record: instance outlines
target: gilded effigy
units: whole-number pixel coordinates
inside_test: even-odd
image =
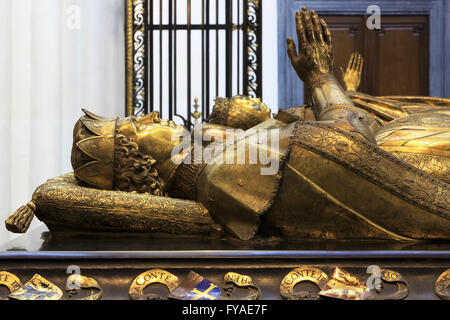
[[[125,232],[159,234],[206,235],[221,237],[223,230],[229,236],[244,240],[260,236],[275,236],[293,239],[379,239],[405,241],[416,240],[450,240],[450,190],[449,186],[450,100],[439,98],[411,97],[373,97],[357,92],[363,61],[358,55],[353,55],[344,76],[348,90],[341,88],[333,74],[333,55],[331,35],[325,22],[314,12],[304,8],[296,17],[299,50],[292,39],[287,40],[288,53],[294,69],[309,89],[312,105],[281,111],[271,119],[269,109],[259,100],[240,96],[229,99],[218,98],[209,122],[199,129],[201,133],[223,138],[222,151],[209,154],[213,160],[224,159],[231,161],[205,161],[204,156],[211,142],[198,145],[190,144],[188,153],[172,153],[181,145],[173,136],[185,136],[186,129],[159,118],[157,112],[138,118],[103,118],[87,111],[75,125],[72,158],[74,173],[52,179],[37,189],[29,203],[14,213],[5,223],[11,232],[26,232],[34,214],[54,232]],[[252,150],[265,150],[266,159],[239,163]],[[260,140],[259,132],[272,132],[277,135]],[[233,136],[227,135],[230,128],[243,129]]]

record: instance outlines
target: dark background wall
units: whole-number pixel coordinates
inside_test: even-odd
[[[309,101],[302,84],[291,67],[286,51],[285,38],[290,37],[296,39],[294,15],[305,4],[309,9],[315,9],[329,24],[333,37],[333,45],[335,53],[335,76],[341,81],[340,67],[346,68],[351,52],[358,51],[365,57],[365,65],[360,91],[375,95],[425,95],[450,97],[450,4],[444,0],[410,0],[376,1],[372,0],[346,1],[325,0],[316,1],[284,0],[278,1],[279,67],[279,108],[285,108],[300,105]],[[366,8],[375,4],[381,8],[381,30],[369,30],[365,24],[369,15]]]

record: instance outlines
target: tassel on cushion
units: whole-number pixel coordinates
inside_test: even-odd
[[[31,201],[26,205],[21,207],[12,214],[10,216],[5,222],[7,230],[14,233],[25,233],[28,229],[34,217],[34,214],[36,210],[36,205]]]

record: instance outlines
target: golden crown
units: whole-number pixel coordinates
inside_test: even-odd
[[[107,118],[98,116],[82,108],[85,115],[81,117],[75,126],[71,160],[74,173],[76,178],[94,187],[111,190],[114,188],[114,169],[115,137],[118,118]]]

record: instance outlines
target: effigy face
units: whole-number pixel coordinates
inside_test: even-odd
[[[117,128],[128,140],[137,144],[139,149],[143,154],[150,155],[157,161],[162,159],[166,159],[170,157],[173,147],[178,143],[170,138],[175,135],[184,136],[186,128],[176,125],[173,121],[161,120],[156,112],[140,118],[134,117],[129,117],[118,120]]]

